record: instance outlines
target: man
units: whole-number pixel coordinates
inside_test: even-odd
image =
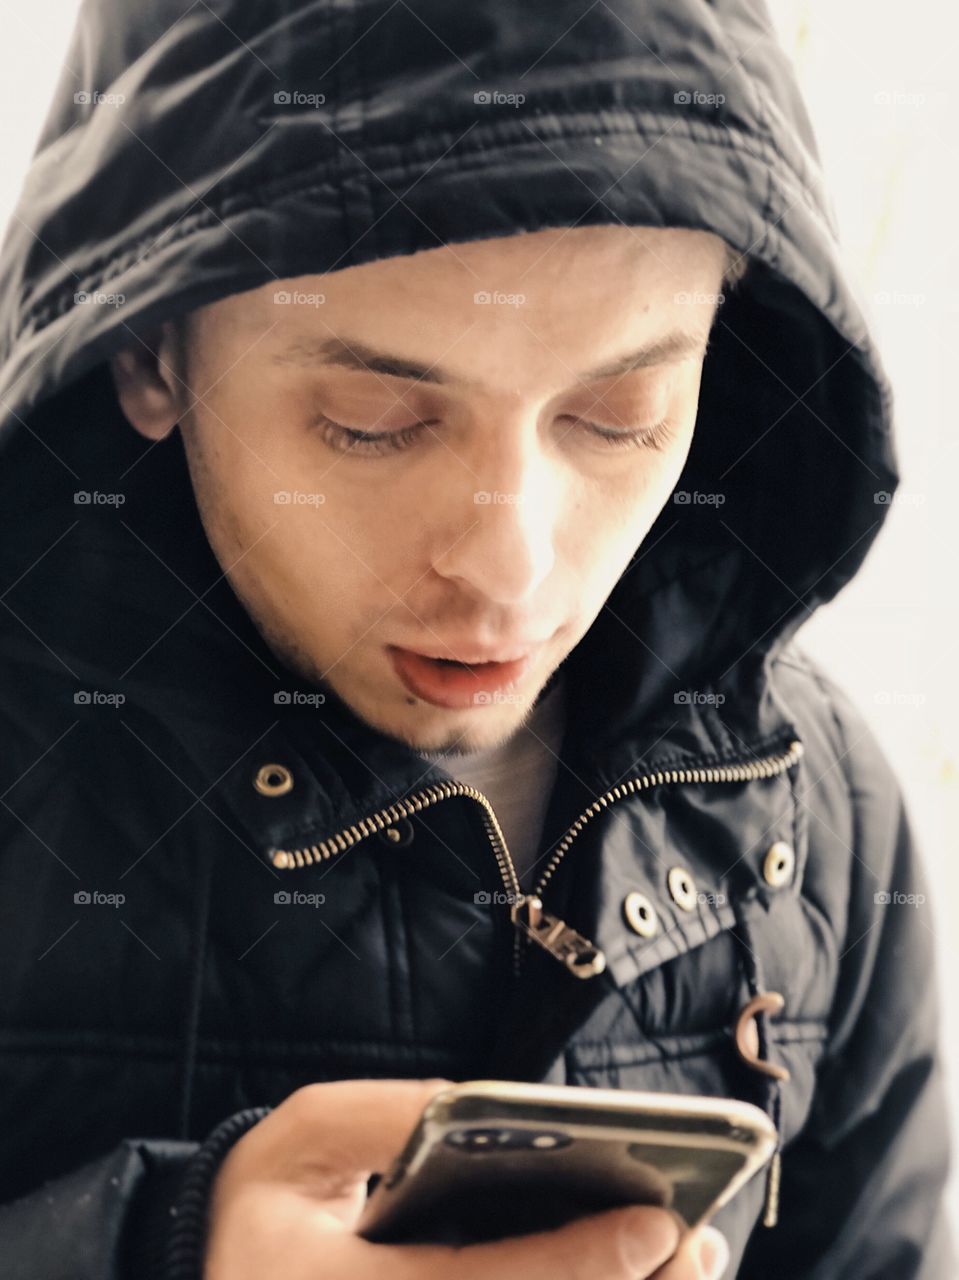
[[[945,1280],[952,1262],[941,1200],[949,1158],[925,880],[898,782],[859,711],[795,642],[799,625],[856,574],[897,488],[889,389],[841,266],[813,142],[790,72],[758,5],[410,5],[154,6],[140,14],[100,0],[86,5],[0,264],[8,315],[3,346],[4,830],[0,848],[4,1149],[0,1245],[11,1274],[72,1277],[619,1276]],[[369,1245],[353,1231],[371,1173],[384,1170],[428,1098],[447,1081],[481,1077],[730,1097],[763,1106],[780,1136],[770,1167],[683,1241],[662,1210],[616,1210],[543,1233],[466,1247]]]

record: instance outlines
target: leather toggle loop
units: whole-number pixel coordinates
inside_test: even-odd
[[[754,1020],[757,1014],[764,1013],[772,1014],[781,1012],[785,1003],[784,998],[778,991],[759,992],[744,1005],[738,1016],[735,1029],[735,1045],[741,1059],[749,1066],[778,1080],[787,1081],[791,1078],[787,1068],[759,1057],[759,1041],[757,1028]]]

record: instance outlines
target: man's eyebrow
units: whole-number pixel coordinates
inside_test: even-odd
[[[374,349],[357,340],[339,337],[324,340],[299,338],[272,356],[274,363],[352,369],[407,380],[450,386],[475,387],[479,385],[472,380],[456,376],[436,365],[425,366],[392,354]],[[709,335],[680,330],[675,330],[634,351],[598,368],[575,375],[582,382],[620,376],[631,371],[705,352]]]

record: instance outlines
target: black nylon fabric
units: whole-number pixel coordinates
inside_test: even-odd
[[[86,2],[0,260],[0,624],[3,808],[0,814],[0,1251],[14,1274],[119,1279],[169,1268],[158,1247],[183,1174],[195,1215],[204,1140],[233,1115],[260,1114],[309,1081],[362,1076],[487,1077],[721,1095],[766,1106],[781,1132],[782,1180],[779,1225],[761,1227],[765,1180],[757,1178],[715,1216],[732,1247],[729,1275],[807,1280],[942,1280],[953,1272],[940,1198],[948,1162],[931,933],[915,911],[884,909],[876,894],[922,892],[925,881],[898,783],[860,713],[796,643],[800,625],[853,578],[879,531],[898,483],[890,389],[842,260],[813,135],[789,64],[754,0],[414,4],[163,0],[137,10],[117,0]],[[149,445],[123,420],[104,361],[166,318],[249,287],[434,247],[549,227],[617,223],[712,230],[750,259],[748,274],[721,306],[706,358],[695,439],[677,491],[724,491],[723,507],[667,504],[588,634],[567,659],[568,729],[543,831],[543,860],[575,823],[577,834],[550,884],[545,905],[605,950],[606,972],[581,982],[535,946],[512,977],[513,930],[479,803],[455,796],[396,822],[402,844],[357,824],[453,775],[370,729],[331,693],[321,714],[273,698],[298,684],[254,628],[211,552],[196,511],[178,435]],[[791,1071],[780,1090],[738,1058],[731,1033],[739,1010],[758,987],[784,995],[783,1015],[760,1019],[763,1051]],[[709,783],[666,773],[780,760],[797,740],[805,751],[787,770]],[[275,851],[309,848],[350,829],[339,854],[315,866],[276,867]],[[662,927],[648,940],[627,925],[623,901],[638,890],[654,904]],[[283,762],[296,784],[284,797],[259,795],[252,779],[267,762]],[[796,868],[786,885],[770,885],[765,858],[776,840],[791,846]],[[667,872],[683,866],[704,898],[687,912],[670,896]],[[524,107],[478,107],[475,92],[522,86]],[[323,911],[277,907],[275,892],[325,893]],[[72,897],[92,890],[126,895],[112,915]],[[122,507],[75,501],[77,492],[123,493]],[[726,96],[720,107],[675,100],[692,89]],[[282,99],[291,89],[326,94],[321,108]],[[89,690],[124,696],[122,708],[74,698]],[[77,88],[122,96],[122,102],[76,101]],[[121,306],[75,300],[78,293],[124,295]],[[200,1264],[177,1252],[177,1276]],[[632,793],[626,781],[662,776]]]

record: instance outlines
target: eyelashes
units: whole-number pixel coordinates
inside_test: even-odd
[[[602,439],[612,448],[650,448],[661,452],[674,436],[673,426],[668,419],[663,419],[654,426],[640,432],[620,433],[610,432],[591,423],[583,424],[590,434]]]
[[[324,416],[318,416],[312,424],[327,445],[339,452],[355,454],[362,457],[379,457],[402,452],[413,446],[432,424],[428,422],[416,423],[395,432],[368,432],[346,427]],[[651,427],[638,432],[615,432],[576,418],[569,431],[577,430],[600,443],[602,448],[612,452],[636,449],[651,449],[662,452],[674,436],[673,426],[667,418]]]

